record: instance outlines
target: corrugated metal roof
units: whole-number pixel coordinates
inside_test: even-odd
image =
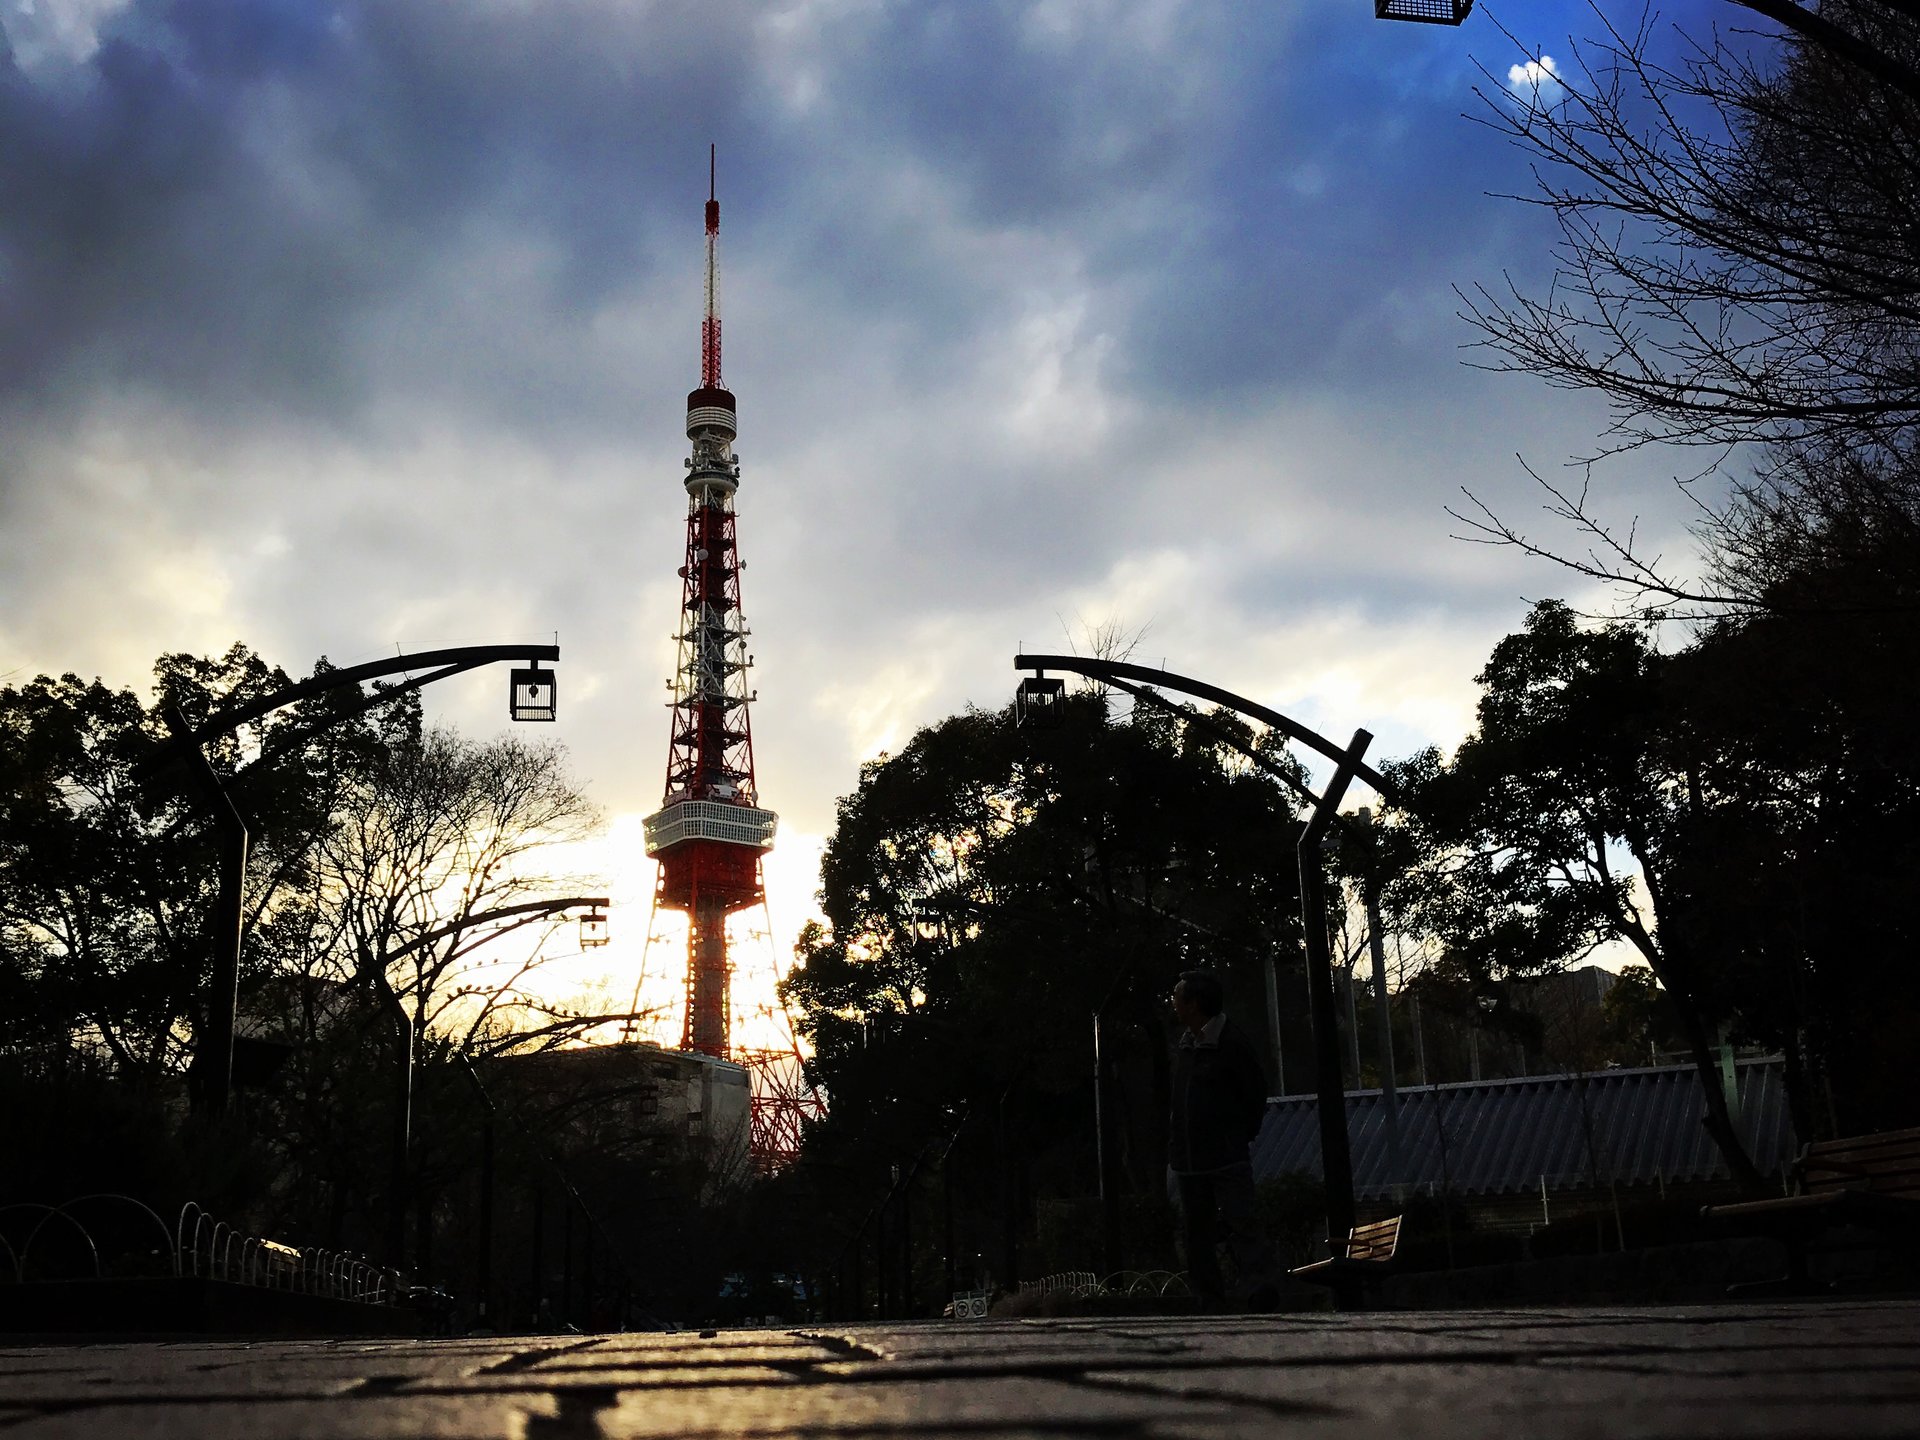
[[[1551,1190],[1607,1183],[1681,1182],[1728,1178],[1727,1166],[1700,1122],[1705,1109],[1696,1072],[1690,1065],[1608,1070],[1581,1076],[1538,1076],[1443,1086],[1407,1087],[1397,1092],[1404,1174],[1389,1174],[1385,1108],[1379,1090],[1348,1093],[1347,1108],[1356,1196],[1367,1198],[1386,1195],[1395,1184],[1487,1195],[1538,1189],[1543,1176]],[[1780,1059],[1736,1061],[1739,1129],[1748,1151],[1763,1174],[1778,1171],[1796,1152]],[[1291,1173],[1321,1174],[1316,1098],[1309,1095],[1274,1098],[1251,1153],[1257,1180]]]

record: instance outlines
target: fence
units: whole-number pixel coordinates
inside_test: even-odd
[[[1090,1271],[1059,1272],[1036,1281],[1022,1282],[1019,1293],[1023,1295],[1064,1296],[1077,1299],[1114,1296],[1145,1296],[1192,1295],[1185,1271],[1120,1271],[1103,1279]]]
[[[0,1206],[0,1281],[26,1282],[38,1247],[57,1237],[66,1243],[66,1260],[43,1261],[38,1279],[123,1279],[139,1274],[165,1278],[199,1278],[368,1304],[396,1304],[407,1297],[406,1276],[354,1254],[315,1247],[296,1247],[241,1231],[190,1201],[184,1205],[171,1229],[152,1208],[128,1195],[101,1193],[77,1197],[58,1206],[27,1202]],[[119,1220],[107,1245],[108,1259],[103,1262],[101,1238],[108,1233],[101,1217],[90,1228],[79,1216],[95,1212]]]
[[[374,1265],[363,1256],[316,1247],[294,1247],[241,1232],[211,1216],[194,1201],[182,1207],[174,1232],[175,1273],[360,1303],[393,1304],[407,1296],[406,1277],[398,1271]]]

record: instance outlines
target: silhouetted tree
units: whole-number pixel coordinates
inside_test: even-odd
[[[1009,713],[966,712],[920,730],[898,754],[863,766],[858,790],[843,799],[823,861],[821,897],[827,924],[807,931],[785,991],[814,1050],[809,1069],[831,1095],[832,1113],[808,1154],[867,1198],[850,1222],[855,1225],[872,1203],[874,1177],[912,1166],[967,1117],[960,1151],[993,1177],[992,1152],[1030,1179],[1028,1193],[1085,1196],[1093,1192],[1090,1017],[1103,1004],[1108,1064],[1125,1055],[1108,1100],[1124,1114],[1114,1133],[1136,1190],[1156,1189],[1165,1088],[1165,999],[1180,968],[1205,964],[1237,978],[1238,1014],[1259,1027],[1262,968],[1277,947],[1296,945],[1291,796],[1202,727],[1138,709],[1129,722],[1113,721],[1102,694],[1072,696],[1061,730],[1017,729]]]
[[[1422,861],[1398,887],[1407,924],[1442,941],[1439,974],[1480,999],[1495,994],[1493,982],[1569,963],[1608,941],[1629,944],[1656,979],[1701,1076],[1707,1124],[1739,1176],[1744,1172],[1710,1056],[1722,1034],[1782,1049],[1801,1134],[1842,1133],[1912,1123],[1916,1103],[1898,1078],[1907,1032],[1920,1008],[1920,986],[1905,958],[1916,938],[1914,876],[1920,857],[1920,769],[1906,736],[1915,696],[1912,670],[1887,670],[1872,651],[1838,644],[1832,621],[1808,615],[1750,616],[1708,630],[1680,653],[1661,655],[1636,625],[1581,626],[1563,604],[1537,605],[1523,631],[1500,642],[1483,674],[1477,727],[1448,762],[1431,750],[1401,766],[1407,831],[1423,846]]]
[[[1493,365],[1606,396],[1614,413],[1608,451],[1663,441],[1721,449],[1761,441],[1768,458],[1724,499],[1704,498],[1700,526],[1713,570],[1700,584],[1678,577],[1593,516],[1585,491],[1545,481],[1553,511],[1585,534],[1584,555],[1531,539],[1483,507],[1464,518],[1480,537],[1516,544],[1660,601],[1766,609],[1790,605],[1912,607],[1913,471],[1920,428],[1920,232],[1912,221],[1920,179],[1920,16],[1898,0],[1833,0],[1814,11],[1770,0],[1748,6],[1790,27],[1776,45],[1746,31],[1680,38],[1677,61],[1658,60],[1653,11],[1630,28],[1600,14],[1601,35],[1575,45],[1574,62],[1530,85],[1487,88],[1486,120],[1532,158],[1537,188],[1526,199],[1553,212],[1563,233],[1554,285],[1543,293],[1475,287],[1465,302]],[[1897,594],[1784,594],[1773,583],[1813,551],[1856,550],[1864,536],[1902,572]]]
[[[451,1045],[523,1028],[541,1003],[524,980],[543,948],[475,955],[497,933],[461,923],[511,900],[547,893],[546,847],[580,837],[594,813],[566,776],[562,750],[509,740],[481,743],[421,728],[418,695],[402,695],[364,714],[349,713],[362,696],[349,686],[276,712],[204,747],[253,832],[245,890],[237,1123],[256,1130],[256,1144],[211,1146],[233,1156],[231,1196],[199,1189],[198,1199],[258,1203],[264,1213],[300,1213],[318,1232],[335,1236],[375,1183],[385,1151],[369,1141],[368,1115],[391,1111],[391,1023],[366,989],[364,956],[376,964],[437,929],[448,933],[404,955],[391,977],[413,1006],[421,1062],[441,1060]],[[157,663],[155,702],[69,675],[0,690],[0,1058],[11,1108],[30,1107],[46,1087],[83,1076],[107,1114],[135,1103],[109,1097],[114,1086],[164,1107],[178,1095],[206,1005],[216,861],[199,799],[167,770],[137,784],[133,771],[168,735],[161,712],[176,705],[192,725],[221,709],[284,689],[289,677],[240,645],[216,660],[170,654]],[[487,959],[506,967],[484,978],[469,968]],[[263,1162],[250,1180],[237,1172],[253,1158]],[[166,1185],[191,1183],[175,1166]]]
[[[1656,656],[1642,630],[1623,624],[1583,630],[1564,604],[1536,605],[1524,630],[1499,642],[1482,674],[1477,730],[1462,742],[1450,763],[1430,749],[1394,771],[1405,792],[1404,822],[1426,849],[1423,863],[1399,884],[1415,924],[1444,938],[1446,966],[1469,976],[1524,976],[1583,957],[1608,940],[1631,944],[1672,998],[1701,1079],[1706,1125],[1736,1178],[1756,1188],[1761,1179],[1734,1128],[1714,1066],[1715,1023],[1723,1017],[1709,959],[1696,943],[1700,932],[1675,923],[1671,882],[1681,862],[1677,822],[1689,799],[1688,776],[1668,741]]]
[[[160,712],[174,704],[195,724],[216,708],[271,693],[290,682],[245,647],[236,646],[218,661],[171,654],[157,662],[155,703],[71,675],[0,689],[0,980],[11,1002],[0,1045],[98,1049],[124,1079],[143,1083],[181,1068],[202,1012],[215,867],[199,803],[177,775],[162,771],[142,785],[132,772],[167,733]],[[313,702],[253,724],[206,747],[255,832],[245,895],[244,984],[273,968],[280,946],[304,928],[314,849],[353,766],[364,762],[377,734],[366,721],[317,732]]]

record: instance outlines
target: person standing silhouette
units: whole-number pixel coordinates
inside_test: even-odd
[[[1178,1205],[1190,1282],[1203,1307],[1218,1308],[1227,1297],[1215,1247],[1223,1239],[1235,1263],[1241,1296],[1252,1309],[1270,1308],[1277,1299],[1275,1249],[1258,1225],[1249,1148],[1264,1118],[1268,1093],[1265,1071],[1253,1042],[1224,1012],[1224,991],[1217,976],[1207,970],[1182,971],[1170,999],[1179,1028],[1173,1057],[1169,1152],[1170,1188]]]

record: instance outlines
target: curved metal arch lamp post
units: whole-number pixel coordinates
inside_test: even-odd
[[[1138,693],[1127,681],[1193,696],[1262,722],[1334,762],[1335,770],[1318,797],[1308,793],[1314,808],[1299,837],[1296,852],[1315,1053],[1316,1094],[1330,1245],[1337,1246],[1355,1225],[1351,1155],[1347,1131],[1336,1000],[1329,939],[1325,925],[1324,876],[1319,848],[1353,779],[1361,778],[1385,798],[1398,798],[1398,788],[1362,759],[1373,737],[1369,731],[1359,728],[1345,748],[1279,712],[1206,682],[1130,663],[1069,655],[1018,654],[1013,668],[1035,672],[1021,684],[1017,702],[1023,715],[1048,713],[1060,704],[1065,682],[1045,676],[1048,670],[1064,671]]]
[[[515,721],[552,721],[558,696],[552,671],[539,669],[540,661],[558,662],[559,646],[522,644],[456,647],[412,653],[318,674],[265,697],[221,710],[195,728],[173,705],[163,712],[173,738],[133,768],[135,780],[146,780],[176,759],[185,764],[220,833],[220,885],[213,922],[213,992],[209,1000],[207,1032],[194,1060],[205,1111],[216,1119],[225,1113],[230,1096],[243,914],[242,891],[250,841],[249,831],[224,782],[202,753],[202,744],[301,700],[373,679],[418,670],[430,671],[364,697],[256,758],[249,770],[305,738],[433,682],[489,664],[511,661],[526,662],[510,676],[509,713]]]

